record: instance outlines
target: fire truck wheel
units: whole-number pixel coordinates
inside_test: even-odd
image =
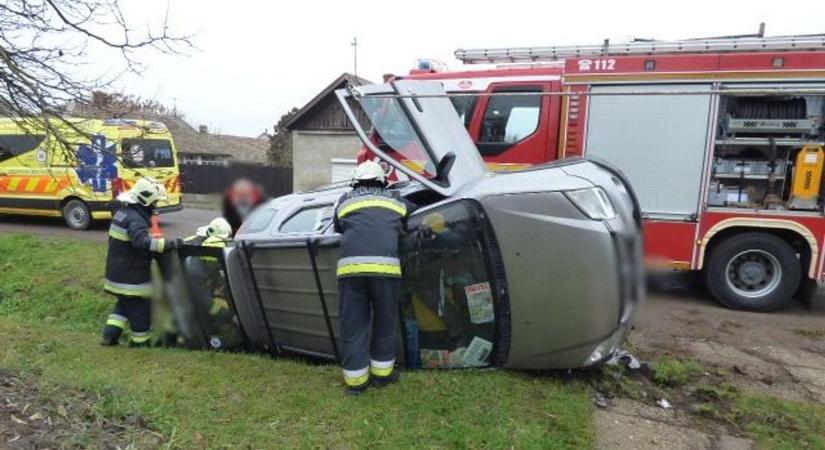
[[[72,199],[65,204],[62,211],[64,219],[69,227],[75,230],[87,230],[91,224],[91,214],[88,207],[83,201],[76,199]]]
[[[796,253],[788,243],[778,237],[764,233],[746,233],[726,239],[713,250],[705,270],[707,285],[713,296],[726,307],[735,309],[766,312],[777,309],[787,303],[797,290],[801,277],[801,265]]]

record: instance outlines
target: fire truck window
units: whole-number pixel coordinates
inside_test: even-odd
[[[478,147],[480,152],[485,155],[496,155],[518,143],[534,133],[538,129],[541,105],[541,95],[524,95],[533,92],[537,93],[541,90],[521,90],[511,95],[499,95],[491,97],[484,115],[478,141]]]
[[[467,202],[458,202],[446,207],[411,216],[408,222],[408,232],[403,239],[404,297],[402,307],[406,341],[406,360],[409,367],[449,368],[454,367],[478,367],[490,365],[496,334],[496,307],[497,298],[494,282],[486,267],[487,255],[485,246],[481,238],[481,226],[476,216],[476,210]]]
[[[465,127],[468,129],[479,97],[471,96],[460,96],[458,97],[450,97],[450,101],[451,101]]]
[[[0,135],[0,162],[1,162],[36,149],[45,138],[43,135],[32,135],[21,134],[17,135]]]
[[[124,139],[122,146],[123,150],[122,155],[124,166],[128,168],[137,168],[174,167],[174,161],[172,149],[169,141],[162,139]]]

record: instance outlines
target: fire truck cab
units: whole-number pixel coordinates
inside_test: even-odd
[[[759,311],[773,311],[801,292],[812,298],[817,283],[824,280],[825,219],[821,184],[825,159],[825,101],[825,35],[795,37],[757,37],[633,42],[628,44],[591,46],[458,50],[455,56],[466,64],[504,64],[493,69],[455,71],[413,70],[406,78],[440,80],[488,166],[494,170],[515,170],[561,158],[583,157],[604,159],[624,171],[638,192],[644,216],[646,238],[645,253],[649,267],[703,271],[708,289],[726,307]]]

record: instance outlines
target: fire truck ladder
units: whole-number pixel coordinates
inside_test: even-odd
[[[579,45],[565,46],[528,47],[506,48],[459,49],[454,52],[456,58],[466,64],[554,61],[570,58],[666,54],[788,51],[825,50],[825,34],[766,37],[757,36],[678,40],[672,41],[638,40],[627,43],[611,44],[608,39],[601,45],[577,46]]]

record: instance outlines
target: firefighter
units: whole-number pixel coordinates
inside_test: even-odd
[[[161,237],[153,237],[151,230],[151,219],[156,203],[166,197],[166,191],[162,184],[150,178],[140,178],[130,190],[118,196],[122,206],[114,215],[109,231],[109,240],[104,289],[117,298],[113,313],[109,316],[104,329],[101,344],[105,346],[117,345],[120,337],[128,325],[130,330],[130,346],[148,346],[150,342],[151,308],[150,298],[152,294],[151,265],[153,254],[159,254],[179,247],[182,241],[178,239],[168,241]]]
[[[353,189],[340,198],[335,208],[334,223],[336,231],[342,234],[340,253],[337,268],[340,311],[341,353],[344,380],[349,394],[358,395],[369,386],[382,387],[398,381],[400,375],[394,368],[399,321],[398,309],[401,293],[401,267],[399,259],[399,241],[404,219],[411,208],[395,191],[387,189],[385,173],[380,165],[373,161],[366,161],[357,166],[353,175]]]
[[[192,299],[198,310],[208,314],[209,320],[205,332],[210,335],[209,345],[215,348],[232,347],[237,346],[241,338],[238,337],[240,331],[234,321],[235,317],[229,307],[225,283],[220,261],[214,256],[187,256],[184,261],[184,266]],[[231,243],[232,230],[230,224],[222,217],[217,217],[205,226],[199,227],[195,235],[185,238],[183,242],[186,246],[212,247],[221,249]],[[164,327],[165,331],[159,343],[163,346],[172,346],[186,343],[185,338],[180,335],[179,328],[175,320],[171,317]]]

